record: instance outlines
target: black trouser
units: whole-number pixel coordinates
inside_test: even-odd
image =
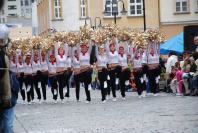
[[[121,67],[119,66],[118,65],[115,69],[111,69],[109,72],[110,80],[110,85],[112,92],[113,97],[115,98],[116,96],[116,78],[119,78],[121,71]]]
[[[70,88],[69,90],[70,86],[69,86],[71,75],[72,75],[72,71],[70,69],[66,71],[65,70],[64,76],[65,74],[66,83],[67,91],[65,95],[65,97],[70,97],[70,94],[69,96],[70,92]]]
[[[40,75],[36,74],[37,75],[33,76],[33,84],[37,94],[37,99],[41,100],[39,99],[41,99],[41,95],[40,88],[39,89],[38,84],[40,81],[41,75],[39,74]]]
[[[48,83],[48,77],[47,73],[43,72],[41,75],[41,85],[42,89],[43,99],[46,100],[46,87]]]
[[[107,80],[107,95],[110,95],[111,89],[111,84],[110,80]]]
[[[26,76],[25,76],[24,80],[27,92],[27,101],[30,102],[32,100],[34,100],[34,95],[33,82],[33,77],[30,75]],[[28,86],[30,86],[30,88],[28,91]]]
[[[80,86],[80,74],[76,74],[78,75],[74,75],[74,78],[76,90],[76,99],[79,100]]]
[[[129,68],[128,68],[124,70],[123,70],[120,75],[119,82],[120,80],[120,85],[121,93],[122,97],[126,97],[125,96],[126,87],[125,82],[130,79],[130,77],[131,73]]]
[[[92,70],[90,70],[92,69],[88,70],[84,72],[83,71],[80,75],[80,80],[83,84],[84,82],[85,91],[87,99],[85,100],[90,101],[91,101],[91,98],[89,89],[88,88],[90,83],[91,85],[92,75]]]
[[[158,72],[158,68],[153,69],[149,70],[148,75],[149,82],[150,86],[151,92],[155,94],[156,92],[157,94],[157,88],[156,77],[160,74]]]
[[[138,95],[141,95],[143,91],[144,85],[144,83],[141,83],[141,78],[143,78],[143,75],[141,70],[139,70],[134,72],[133,73],[134,77],[136,86],[137,88]]]
[[[105,68],[103,68],[101,72],[98,73],[98,78],[100,83],[100,87],[99,85],[101,91],[102,97],[102,101],[106,100],[107,90],[107,88],[104,88],[104,82],[108,82],[107,81],[108,70]]]
[[[22,100],[25,101],[25,91],[23,87],[22,89],[24,81],[24,77],[19,77],[17,78],[19,83],[21,96],[22,96]]]
[[[59,86],[59,90],[60,98],[62,101],[64,99],[63,90],[63,89],[66,85],[65,79],[66,81],[65,77],[64,72],[63,74],[59,74],[57,77]]]
[[[51,76],[53,77],[49,77],[49,81],[51,86],[51,90],[53,97],[54,100],[57,100],[58,95],[58,91],[57,78],[56,76]],[[56,94],[55,92],[56,90]]]

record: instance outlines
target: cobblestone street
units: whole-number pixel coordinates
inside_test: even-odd
[[[19,103],[16,108],[15,113],[14,129],[15,133],[144,133],[197,133],[198,129],[198,97],[178,97],[170,95],[171,94],[160,93],[157,97],[151,96],[142,99],[138,99],[137,93],[133,92],[128,92],[127,97],[125,101],[121,99],[119,92],[117,91],[118,98],[116,102],[109,100],[105,103],[100,102],[100,91],[96,90],[91,92],[92,96],[92,101],[90,104],[86,104],[84,100],[85,98],[84,94],[84,90],[81,90],[81,102],[76,102],[75,99],[74,90],[71,90],[71,98],[63,104],[60,101],[55,105],[51,99],[51,95],[49,90],[48,95],[48,99],[47,103],[40,104],[36,102],[35,104],[29,105],[25,105],[21,104],[21,100],[19,98]]]

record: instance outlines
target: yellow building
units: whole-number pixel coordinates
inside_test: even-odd
[[[120,13],[122,9],[122,2],[118,2],[117,6],[112,5],[111,2],[114,2],[114,0],[37,0],[38,22],[38,30],[39,34],[42,34],[48,32],[50,28],[54,28],[59,31],[78,30],[79,26],[85,25],[85,18],[88,25],[90,25],[95,26],[95,18],[97,25],[99,24],[99,17],[101,20],[103,25],[114,23],[114,19],[112,11],[116,10],[119,12],[117,16],[117,25],[125,27],[125,26],[134,28],[138,28],[143,29],[144,25],[143,20],[143,0],[123,0],[127,12],[124,16]],[[145,0],[146,22],[147,28],[159,28],[159,4],[158,0]],[[108,13],[104,14],[105,6],[107,7]],[[87,19],[86,18],[92,19],[91,21]]]
[[[183,32],[184,26],[191,25],[198,25],[198,0],[160,0],[160,28],[162,32],[166,35],[167,39],[180,33],[181,32]]]
[[[93,22],[94,23],[96,17],[100,17],[102,21],[102,24],[107,24],[114,23],[114,18],[113,11],[118,11],[117,20],[117,25],[125,27],[128,26],[126,27],[138,28],[143,29],[144,25],[143,20],[143,0],[123,0],[125,8],[127,11],[126,15],[122,15],[122,13],[119,13],[121,12],[123,8],[122,6],[123,6],[122,2],[118,2],[118,5],[111,4],[115,1],[113,0],[87,0],[88,4],[88,17],[92,17],[91,18]],[[147,28],[159,28],[159,1],[157,0],[145,0],[146,23]],[[109,13],[104,13],[105,7],[108,12]],[[98,25],[98,20],[97,23]]]

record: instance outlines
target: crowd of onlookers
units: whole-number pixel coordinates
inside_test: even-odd
[[[193,54],[187,53],[187,52],[180,56],[176,55],[176,53],[172,52],[171,52],[169,57],[167,61],[166,67],[167,81],[166,87],[166,91],[169,92],[173,93],[179,96],[198,96],[198,52],[194,52]]]

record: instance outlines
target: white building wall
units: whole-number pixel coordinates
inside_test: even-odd
[[[160,0],[160,16],[161,22],[162,24],[181,23],[197,23],[198,21],[198,15],[197,10],[198,12],[197,0],[189,0],[189,6],[190,8],[189,13],[185,14],[175,14],[176,12],[176,0]]]
[[[12,1],[8,1],[6,0],[6,9],[7,7],[6,11],[8,15],[11,14],[15,14],[20,17],[21,15],[21,9],[20,0]],[[16,5],[16,9],[12,10],[8,10],[8,6],[13,6],[11,5]]]
[[[49,19],[53,21],[51,21],[51,29],[52,27],[54,28],[58,31],[74,31],[79,30],[79,26],[85,25],[84,24],[84,20],[80,20],[80,15],[79,4],[79,0],[62,0],[62,8],[63,20],[61,21],[62,20],[58,21],[54,20],[51,19],[53,18]],[[50,8],[50,13],[51,13],[51,10],[55,10]],[[51,17],[53,16],[50,14],[50,18]],[[51,8],[51,5],[50,6]]]

